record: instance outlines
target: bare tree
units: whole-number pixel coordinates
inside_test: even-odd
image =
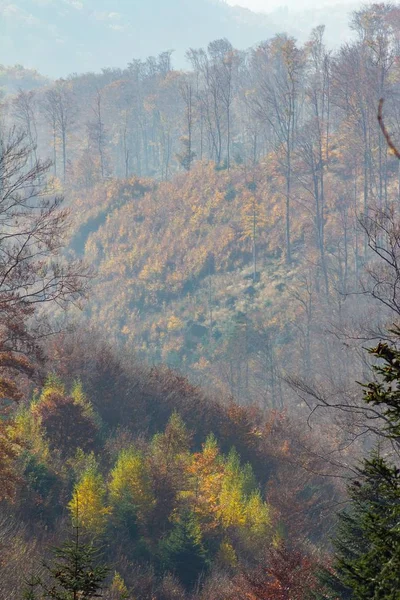
[[[99,157],[101,179],[105,177],[105,160],[106,138],[106,133],[103,119],[102,108],[102,92],[97,88],[95,98],[93,109],[94,119],[88,122],[89,137],[94,144]]]
[[[224,117],[225,109],[222,94],[222,82],[220,78],[219,65],[219,41],[211,43],[208,48],[208,53],[203,49],[194,50],[190,49],[187,54],[188,58],[192,64],[199,81],[198,94],[201,107],[201,111],[207,128],[210,158],[216,161],[217,166],[221,165],[223,153],[223,141],[225,122]]]
[[[306,96],[308,100],[308,109],[307,120],[298,138],[298,158],[301,164],[301,168],[296,170],[296,174],[305,192],[312,197],[314,205],[313,213],[317,247],[320,255],[320,265],[324,278],[326,295],[329,296],[329,284],[326,260],[325,237],[325,225],[326,221],[325,210],[325,178],[329,157],[330,100],[330,59],[323,42],[324,27],[318,27],[313,31],[309,45],[309,65],[308,84],[306,88]]]
[[[186,135],[181,138],[181,141],[183,145],[183,152],[177,155],[178,160],[185,170],[190,171],[194,159],[196,155],[193,149],[193,138],[194,116],[194,96],[193,87],[191,81],[185,78],[180,85],[180,92],[185,105],[185,113]]]
[[[15,353],[35,352],[37,340],[43,333],[42,321],[39,317],[39,308],[48,305],[55,305],[64,310],[70,303],[77,304],[85,294],[89,275],[80,262],[63,260],[60,255],[67,231],[68,210],[62,208],[63,198],[53,195],[51,187],[46,182],[46,176],[51,166],[50,161],[35,160],[31,168],[31,147],[29,138],[25,132],[14,127],[9,130],[0,130],[0,351]]]
[[[75,108],[73,102],[72,93],[68,86],[67,82],[60,80],[55,86],[51,88],[46,92],[44,105],[45,115],[52,128],[53,138],[53,148],[54,158],[56,161],[56,135],[60,136],[62,148],[63,172],[63,177],[65,182],[67,167],[67,139],[75,119]]]
[[[32,150],[31,157],[31,166],[33,166],[33,161],[37,159],[36,152],[37,139],[38,137],[35,111],[36,95],[35,91],[27,91],[19,90],[18,95],[13,100],[13,109],[12,113],[15,120],[26,132]]]
[[[225,110],[226,118],[226,134],[227,138],[226,145],[226,163],[228,170],[230,167],[231,143],[232,110],[233,94],[233,86],[234,64],[236,55],[232,46],[229,41],[225,39],[221,39],[210,43],[208,47],[208,52],[211,58],[212,64],[212,68],[214,72],[214,79],[216,84],[216,91]]]
[[[283,35],[278,35],[270,42],[259,46],[254,52],[253,59],[254,66],[258,76],[258,87],[257,92],[253,99],[255,110],[260,120],[267,121],[270,125],[276,141],[277,150],[281,155],[281,159],[285,180],[285,227],[286,249],[286,260],[289,264],[292,259],[291,228],[291,214],[293,157],[299,118],[300,94],[304,65],[304,54],[297,46],[294,39]]]
[[[54,95],[52,90],[48,90],[45,94],[43,104],[42,102],[42,107],[45,120],[51,128],[52,143],[53,149],[52,163],[54,176],[57,177],[57,117],[56,104],[54,100]]]

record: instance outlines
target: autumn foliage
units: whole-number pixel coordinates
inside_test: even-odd
[[[107,558],[114,561],[122,578],[121,588],[137,585],[136,577],[145,585],[146,569],[151,567],[154,585],[167,589],[170,584],[163,577],[174,577],[180,590],[192,591],[200,579],[213,577],[213,569],[235,575],[236,589],[256,591],[254,580],[246,579],[270,551],[275,561],[268,559],[269,571],[263,575],[265,590],[286,586],[287,573],[308,565],[306,554],[284,554],[286,509],[293,508],[279,502],[280,488],[276,487],[286,469],[276,448],[278,438],[274,438],[274,428],[256,412],[233,405],[222,406],[174,374],[155,370],[149,378],[140,368],[131,373],[124,367],[124,377],[107,383],[113,386],[116,410],[128,411],[119,404],[135,405],[137,411],[152,411],[152,433],[145,422],[128,421],[115,427],[115,417],[108,421],[107,399],[110,388],[101,388],[101,372],[95,403],[86,392],[84,382],[87,377],[93,390],[96,385],[95,362],[91,361],[91,370],[81,373],[83,381],[69,383],[52,374],[27,405],[18,408],[13,419],[15,432],[9,439],[24,439],[24,444],[12,458],[13,473],[16,478],[10,508],[20,520],[30,522],[25,544],[34,544],[44,523],[58,536],[60,515],[71,519],[81,530],[83,535],[105,545]],[[296,443],[295,432],[287,424],[290,437],[285,454],[290,457],[290,445]],[[308,509],[317,511],[321,497],[314,496]],[[127,380],[132,393],[116,393]],[[284,430],[286,418],[282,417],[279,433]],[[311,525],[305,516],[303,532]],[[323,488],[326,484],[322,480],[317,484]],[[93,357],[98,350],[92,346]]]

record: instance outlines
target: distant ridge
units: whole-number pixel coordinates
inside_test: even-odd
[[[13,3],[6,0],[0,0],[0,62],[7,65],[20,64],[28,68],[35,68],[46,76],[55,77],[65,76],[75,72],[98,71],[105,67],[123,67],[134,58],[144,58],[170,49],[174,49],[173,62],[178,69],[185,66],[185,51],[190,47],[206,46],[211,40],[227,37],[235,47],[244,49],[277,33],[285,31],[303,41],[313,26],[327,23],[327,44],[339,44],[348,34],[347,15],[358,3],[296,13],[279,9],[268,15],[257,14],[247,9],[230,6],[221,0],[23,0]]]

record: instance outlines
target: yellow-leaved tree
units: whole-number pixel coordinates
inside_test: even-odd
[[[157,499],[157,505],[153,515],[152,526],[154,530],[162,525],[165,521],[177,507],[177,500],[179,493],[187,487],[187,466],[190,461],[190,435],[182,418],[175,410],[167,423],[164,433],[154,435],[151,445],[150,463],[155,495]]]
[[[127,587],[123,579],[120,574],[116,571],[113,578],[110,588],[109,592],[110,600],[125,600],[129,598],[129,592]]]
[[[134,512],[136,517],[140,520],[144,520],[154,506],[154,497],[149,469],[144,454],[133,447],[131,447],[120,452],[115,465],[111,472],[111,479],[109,485],[109,492],[111,504],[115,510],[124,512],[127,510]]]
[[[248,552],[255,556],[259,550],[263,548],[266,543],[272,542],[273,536],[277,534],[272,527],[271,508],[262,498],[259,490],[255,490],[246,502],[244,515],[245,517],[244,523],[240,530],[239,534],[243,546]]]
[[[71,392],[71,396],[75,404],[81,407],[85,416],[94,420],[99,420],[95,412],[92,404],[83,390],[83,386],[81,380],[75,380]]]
[[[86,469],[78,482],[75,486],[72,498],[68,505],[72,518],[81,527],[93,536],[98,536],[104,533],[111,510],[111,507],[106,505],[106,488],[101,474],[100,474],[96,465],[92,464]]]
[[[47,376],[46,380],[39,397],[33,400],[33,405],[45,401],[50,397],[55,394],[62,396],[66,395],[66,389],[64,384],[56,374],[52,373]]]
[[[247,494],[254,484],[254,478],[252,472],[247,466],[243,469],[240,463],[240,458],[235,450],[231,450],[226,460],[219,502],[218,514],[221,524],[224,529],[228,529],[232,527],[239,527],[245,525],[246,499]]]
[[[264,537],[271,525],[271,510],[267,503],[262,499],[259,490],[253,492],[246,505],[245,512],[245,523],[251,535]]]
[[[189,478],[189,490],[185,491],[180,494],[181,498],[186,500],[192,507],[204,532],[210,531],[216,529],[219,523],[218,518],[219,502],[221,491],[224,469],[223,458],[220,452],[217,441],[214,435],[210,434],[203,445],[202,452],[195,453],[188,468]]]

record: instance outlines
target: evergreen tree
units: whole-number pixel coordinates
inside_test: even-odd
[[[400,470],[383,458],[377,452],[373,452],[370,458],[364,460],[358,472],[358,477],[349,487],[350,509],[340,514],[337,535],[334,541],[335,551],[335,558],[332,571],[325,570],[322,575],[324,589],[320,598],[364,600],[368,598],[379,600],[400,600]],[[397,442],[400,434],[400,352],[387,344],[380,344],[369,352],[383,361],[374,367],[378,380],[365,385],[364,401],[368,404],[377,407],[385,423],[382,435],[391,440]]]
[[[33,575],[26,581],[25,586],[25,588],[22,595],[22,600],[37,600],[37,589],[40,584],[40,579]]]
[[[201,573],[205,571],[208,566],[208,562],[205,550],[202,543],[200,528],[193,513],[189,510],[185,510],[179,517],[170,533],[160,544],[160,553],[162,565],[165,569],[175,573],[186,588],[191,588],[196,582]]]
[[[364,399],[367,404],[378,408],[384,422],[383,433],[384,436],[398,443],[400,436],[400,351],[386,343],[380,343],[377,347],[370,349],[369,353],[379,360],[379,364],[373,367],[374,372],[378,375],[378,381],[371,382],[363,386],[365,388]],[[400,329],[396,329],[391,332],[400,337]],[[378,417],[375,413],[372,417]]]
[[[99,562],[99,552],[92,543],[85,543],[81,540],[79,527],[74,527],[74,535],[61,546],[54,549],[54,556],[51,564],[44,563],[46,576],[42,577],[32,578],[27,582],[23,600],[36,600],[36,598],[54,600],[88,600],[102,597],[102,587],[108,573],[108,568]]]
[[[363,600],[367,598],[391,600],[400,599],[400,470],[390,465],[375,452],[372,457],[364,461],[357,480],[352,483],[349,489],[351,509],[339,515],[339,527],[334,543],[335,551],[334,573],[325,572],[323,578],[329,593],[324,597]]]

